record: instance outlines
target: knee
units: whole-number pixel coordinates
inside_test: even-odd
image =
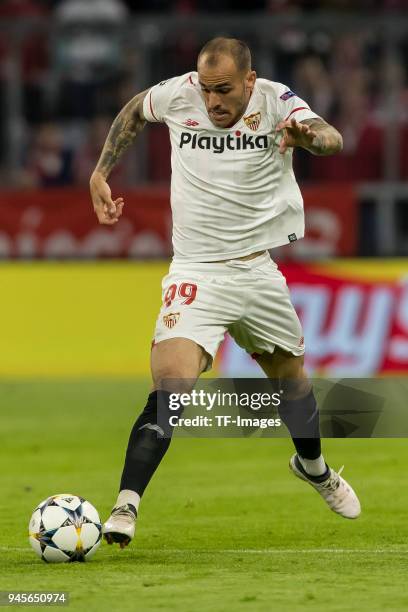
[[[152,368],[152,375],[154,387],[155,390],[163,390],[172,393],[190,393],[194,387],[199,374],[199,372],[189,364],[178,362],[176,359],[172,362],[163,362]]]
[[[152,371],[153,384],[155,390],[164,390],[173,393],[190,393],[194,387],[197,377],[190,378],[191,373],[183,371],[183,369],[172,366],[165,367]]]
[[[189,393],[193,389],[197,379],[206,366],[208,357],[204,350],[193,342],[186,339],[173,339],[171,340],[163,341],[154,346],[151,357],[151,367],[154,386],[156,390],[160,389],[175,393]]]

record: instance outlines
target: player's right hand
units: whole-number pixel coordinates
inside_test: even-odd
[[[111,190],[108,184],[102,175],[98,172],[94,172],[91,177],[90,182],[90,189],[94,210],[98,218],[99,223],[102,224],[112,225],[118,222],[123,210],[124,202],[123,198],[120,197],[112,201]]]

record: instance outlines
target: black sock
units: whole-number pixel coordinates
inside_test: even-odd
[[[164,414],[168,409],[170,393],[165,391],[153,391],[149,396],[146,406],[136,421],[130,434],[120,486],[120,490],[128,489],[137,492],[140,498],[169,447],[173,428],[169,426]],[[159,402],[159,412],[157,408]]]
[[[279,413],[290,433],[298,455],[305,459],[317,459],[321,454],[321,446],[319,424],[319,413],[315,398],[312,389],[309,394],[301,399],[289,400],[282,400],[279,409]]]

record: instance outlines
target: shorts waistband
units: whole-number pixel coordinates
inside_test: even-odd
[[[223,275],[229,275],[234,271],[248,271],[259,267],[269,262],[274,263],[268,251],[264,252],[251,260],[245,260],[233,259],[215,263],[215,262],[204,263],[192,262],[178,263],[172,262],[170,265],[169,272],[187,272],[205,274],[209,274],[214,276]]]

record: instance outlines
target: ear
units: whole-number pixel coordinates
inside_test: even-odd
[[[245,86],[246,90],[252,91],[254,87],[256,80],[257,76],[255,70],[254,72],[253,70],[248,72],[245,78]]]

